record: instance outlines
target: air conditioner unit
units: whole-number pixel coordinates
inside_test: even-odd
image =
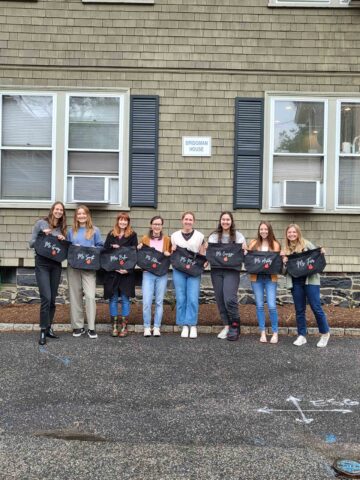
[[[287,180],[283,182],[283,198],[282,207],[293,208],[297,208],[302,207],[309,208],[320,207],[320,181],[296,180]]]
[[[72,193],[71,198],[73,203],[103,203],[101,204],[109,203],[109,178],[104,176],[72,176]]]

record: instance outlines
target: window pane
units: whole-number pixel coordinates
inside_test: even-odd
[[[351,157],[349,158],[340,158],[339,169],[339,206],[360,206],[360,157]]]
[[[119,99],[108,97],[71,97],[69,109],[69,148],[92,149],[119,149]]]
[[[2,107],[2,146],[23,146],[27,147],[32,146],[52,146],[52,97],[46,96],[18,96],[4,95]]]
[[[274,151],[278,153],[323,153],[324,121],[324,102],[309,102],[280,100],[275,102],[274,135]]]
[[[323,182],[323,157],[295,156],[296,157],[284,156],[274,156],[273,171],[273,181],[275,182],[287,180],[315,180]]]
[[[51,199],[51,152],[47,151],[2,151],[1,167],[1,199],[31,199],[42,200]]]
[[[94,152],[69,152],[68,161],[68,170],[69,174],[101,174],[118,175],[119,163],[119,157],[118,153]]]
[[[360,104],[348,103],[341,103],[341,132],[340,149],[341,153],[347,154],[352,153],[360,153]]]

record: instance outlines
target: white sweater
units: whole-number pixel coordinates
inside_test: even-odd
[[[181,230],[174,232],[171,236],[171,242],[173,246],[178,246],[183,248],[187,248],[187,249],[196,253],[198,252],[204,240],[204,235],[200,232],[195,229],[193,234],[189,240],[185,240],[182,234]]]

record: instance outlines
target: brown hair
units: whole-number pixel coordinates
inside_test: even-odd
[[[288,225],[285,231],[285,239],[284,243],[285,247],[285,253],[288,255],[292,253],[298,253],[302,252],[305,247],[305,240],[303,237],[300,227],[296,224],[293,223]],[[294,228],[296,230],[298,237],[296,241],[294,242],[290,242],[287,237],[287,233],[290,228]]]
[[[195,223],[195,214],[191,211],[187,211],[183,213],[181,219],[182,220],[184,219],[186,215],[190,215],[194,218],[193,219]]]
[[[116,221],[113,229],[111,233],[115,237],[121,236],[120,235],[120,228],[118,224],[120,219],[125,219],[128,223],[124,233],[124,237],[127,238],[133,233],[133,230],[130,225],[130,216],[125,212],[119,212],[116,218]]]
[[[79,223],[77,219],[77,215],[80,209],[83,209],[87,216],[86,225],[85,224],[86,230],[85,238],[87,239],[91,239],[94,235],[95,231],[91,216],[90,211],[88,207],[84,205],[79,205],[81,206],[77,207],[74,213],[73,224],[73,230],[74,236],[76,235],[79,228]]]
[[[263,240],[260,234],[260,228],[263,224],[267,227],[268,231],[268,236],[267,238],[270,250],[273,251],[275,250],[275,243],[278,243],[280,247],[280,244],[274,234],[272,226],[270,222],[265,221],[261,221],[258,227],[257,236],[255,240],[254,247],[255,250],[260,250],[261,248],[262,242]]]
[[[49,225],[52,229],[55,228],[59,228],[63,236],[66,236],[67,228],[66,214],[65,207],[63,203],[59,201],[56,201],[51,207],[47,217],[43,218],[49,223]],[[63,214],[61,218],[57,219],[57,223],[55,222],[55,218],[53,213],[55,208],[57,205],[61,205],[63,209]]]
[[[162,226],[164,223],[164,222],[163,218],[159,215],[152,217],[150,221],[150,226],[156,220],[161,220]],[[153,238],[153,231],[151,227],[148,234],[149,238]],[[161,239],[163,235],[162,231],[159,238]]]

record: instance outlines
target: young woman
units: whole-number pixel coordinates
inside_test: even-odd
[[[330,331],[326,316],[321,306],[320,295],[320,275],[316,274],[304,277],[295,278],[288,274],[286,276],[286,285],[291,291],[295,307],[297,327],[299,336],[293,343],[297,346],[301,346],[307,343],[306,336],[307,331],[306,324],[306,301],[308,301],[316,319],[321,336],[317,346],[320,347],[326,347],[330,336]],[[307,240],[303,238],[300,228],[297,224],[290,224],[286,229],[285,236],[284,249],[281,253],[283,256],[283,261],[286,266],[289,254],[298,253],[316,248],[313,244]],[[321,253],[325,253],[323,249]]]
[[[277,282],[277,275],[258,274],[260,275],[250,275],[251,283],[255,298],[258,323],[261,334],[260,338],[260,342],[265,343],[267,342],[265,327],[264,294],[266,291],[266,297],[272,329],[272,336],[270,343],[274,344],[278,343],[278,316],[276,304]],[[254,251],[265,251],[280,252],[280,244],[276,239],[271,224],[263,220],[258,227],[257,238],[251,241],[249,245],[249,250]]]
[[[60,263],[36,254],[35,257],[35,275],[39,290],[41,303],[40,310],[40,335],[39,344],[42,345],[46,344],[46,337],[55,339],[60,338],[53,332],[52,325],[56,307],[55,302],[60,281],[62,268]],[[50,209],[48,216],[37,221],[34,226],[31,239],[29,242],[30,247],[33,248],[37,237],[40,232],[55,236],[61,240],[65,240],[67,226],[65,209],[63,203],[59,202],[55,202]]]
[[[157,276],[148,271],[144,271],[142,279],[143,309],[144,333],[145,337],[151,337],[151,311],[153,298],[155,295],[155,310],[153,335],[157,337],[161,335],[160,330],[163,313],[163,301],[167,287],[168,275]],[[158,252],[163,252],[165,256],[171,255],[171,241],[170,237],[163,235],[163,218],[160,216],[154,216],[150,221],[150,229],[148,235],[143,236],[137,248],[140,249],[145,245],[155,248]]]
[[[173,283],[175,288],[176,302],[176,324],[182,327],[181,338],[197,338],[197,326],[201,275],[196,277],[192,276],[173,268]],[[177,247],[181,247],[197,253],[205,254],[204,235],[200,232],[194,229],[195,217],[193,212],[187,211],[182,216],[182,229],[175,232],[171,235],[172,250],[175,251]]]
[[[224,327],[222,331],[218,334],[218,339],[238,340],[240,332],[240,320],[237,294],[240,280],[240,272],[232,269],[217,269],[211,269],[211,278],[215,294],[216,301]],[[210,235],[208,241],[209,243],[242,243],[244,249],[246,246],[246,241],[244,235],[236,230],[232,212],[222,212],[220,216],[218,226],[215,232]]]
[[[104,298],[109,300],[109,307],[112,326],[112,337],[124,337],[128,335],[128,330],[127,325],[130,312],[130,297],[135,297],[135,275],[134,270],[119,269],[119,270],[105,273],[104,286]],[[108,234],[104,246],[108,250],[112,248],[117,249],[121,247],[138,246],[137,236],[130,224],[130,217],[126,212],[121,212],[117,215],[114,227]],[[119,295],[121,299],[121,320],[119,323],[118,304]]]
[[[95,330],[96,308],[95,296],[96,292],[96,271],[90,270],[75,269],[68,265],[67,270],[68,275],[69,291],[71,322],[73,330],[73,336],[78,337],[85,333],[84,324],[83,299],[83,293],[85,296],[85,306],[88,328],[88,337],[92,339],[98,338]],[[89,209],[85,205],[81,205],[75,211],[73,221],[73,227],[68,230],[67,239],[73,244],[88,247],[103,247],[100,231],[93,223]]]

